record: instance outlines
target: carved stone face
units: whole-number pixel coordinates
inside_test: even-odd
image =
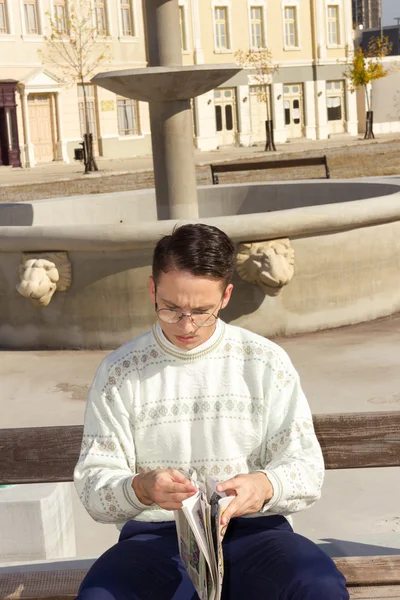
[[[27,298],[37,307],[44,307],[49,304],[53,295],[57,291],[65,291],[70,286],[71,280],[71,267],[67,257],[66,253],[59,252],[40,255],[24,254],[18,272],[20,280],[16,287],[17,291],[22,295]]]
[[[291,246],[289,239],[285,238],[263,242],[259,242],[248,244],[240,244],[237,257],[237,270],[240,276],[245,280],[249,282],[261,285],[268,295],[277,295],[283,286],[288,284],[294,274],[294,250]]]

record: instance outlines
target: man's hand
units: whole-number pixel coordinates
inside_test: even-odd
[[[224,513],[221,519],[222,525],[227,525],[231,518],[258,512],[266,502],[267,502],[273,497],[273,487],[267,476],[262,472],[238,475],[227,481],[217,486],[217,491],[224,492],[229,496],[235,496]]]
[[[181,472],[171,469],[158,469],[137,475],[133,480],[132,487],[137,497],[141,503],[149,506],[154,503],[158,504],[162,508],[168,510],[174,510],[182,508],[182,502],[196,493],[197,489]]]

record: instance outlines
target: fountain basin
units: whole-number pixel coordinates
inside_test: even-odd
[[[91,80],[96,84],[122,96],[147,102],[158,102],[188,100],[214,89],[241,71],[243,69],[235,65],[226,64],[222,65],[159,66],[136,69],[131,69],[114,71],[98,74]]]
[[[275,297],[267,296],[262,287],[246,282],[236,273],[234,296],[223,317],[226,321],[243,326],[264,336],[287,335],[356,323],[390,315],[400,310],[400,179],[346,180],[205,186],[198,189],[200,221],[219,226],[238,243],[289,238],[295,254],[294,277]],[[0,206],[0,347],[7,348],[113,348],[148,329],[154,321],[154,310],[147,296],[147,282],[151,269],[152,248],[162,235],[170,233],[176,221],[157,221],[154,189],[103,195],[53,199]],[[55,293],[48,307],[38,309],[17,293],[18,269],[23,252],[39,252],[67,251],[72,268],[72,284],[66,292]]]

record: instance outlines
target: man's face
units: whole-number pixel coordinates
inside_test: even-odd
[[[157,303],[159,309],[164,308],[176,309],[184,312],[195,313],[204,312],[216,314],[228,304],[234,286],[230,283],[224,290],[224,282],[206,277],[196,276],[184,271],[174,270],[161,274],[156,287],[152,276],[149,282],[150,297],[153,303]],[[209,339],[215,330],[216,324],[206,327],[199,327],[194,324],[189,317],[183,317],[178,323],[170,324],[157,319],[163,331],[168,340],[179,348],[189,350],[195,348]],[[196,321],[196,313],[192,316]]]

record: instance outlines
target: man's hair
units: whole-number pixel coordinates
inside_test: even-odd
[[[235,266],[235,246],[228,236],[218,228],[204,224],[190,224],[175,228],[171,235],[164,236],[156,245],[153,255],[153,264],[152,273],[156,284],[161,274],[172,270],[185,271],[197,276],[204,276],[224,281],[225,286],[231,281]]]

